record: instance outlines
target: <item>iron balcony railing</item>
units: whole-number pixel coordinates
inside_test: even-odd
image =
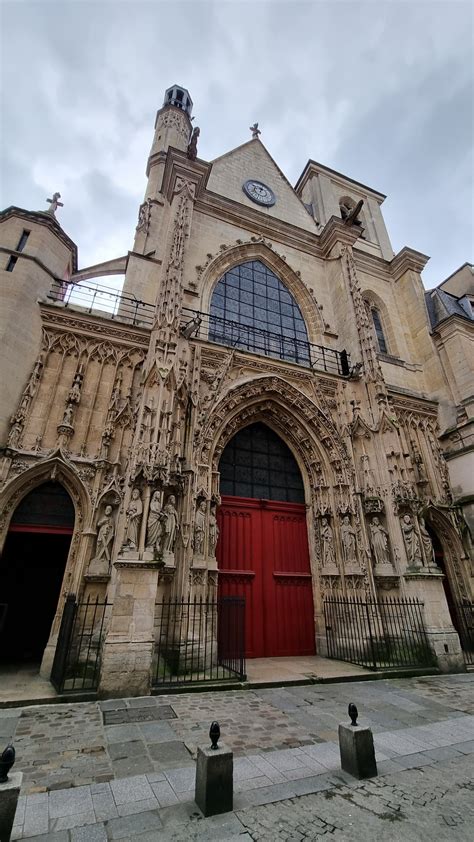
[[[350,356],[345,350],[339,351],[323,346],[316,345],[307,341],[285,336],[254,324],[249,325],[187,308],[182,308],[183,323],[182,332],[189,338],[196,338],[250,352],[272,357],[335,374],[349,377],[350,371]]]
[[[137,326],[151,328],[153,324],[155,308],[152,304],[142,301],[131,295],[124,295],[99,284],[90,285],[82,283],[76,284],[54,281],[48,297],[52,301],[62,304],[65,308],[72,307],[79,308],[85,312],[103,316]]]
[[[234,321],[188,308],[183,308],[181,312],[181,332],[189,339],[198,339],[283,360],[341,376],[349,376],[351,371],[350,355],[344,350],[340,351],[272,331],[263,326]],[[50,300],[60,304],[66,308],[70,307],[133,325],[151,329],[154,321],[155,306],[132,295],[125,295],[99,284],[69,284],[65,282],[55,281],[48,296]]]

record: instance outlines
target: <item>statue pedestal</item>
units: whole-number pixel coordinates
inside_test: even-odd
[[[156,562],[120,559],[115,563],[116,575],[116,587],[111,616],[102,654],[102,664],[99,693],[102,698],[113,696],[120,697],[146,695],[151,691],[151,675],[154,645],[155,604],[158,584],[159,568]]]

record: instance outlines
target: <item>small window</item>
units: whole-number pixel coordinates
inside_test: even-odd
[[[29,237],[30,233],[30,231],[24,230],[21,236],[17,246],[17,251],[21,252],[24,248]]]
[[[379,312],[376,308],[371,308],[372,318],[376,335],[378,346],[381,353],[387,354],[388,352],[387,346],[383,330]]]
[[[6,269],[6,271],[11,272],[13,271],[18,259],[17,257],[11,256],[8,262]]]

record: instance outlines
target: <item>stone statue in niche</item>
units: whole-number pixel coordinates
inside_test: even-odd
[[[323,517],[321,520],[321,527],[320,531],[322,550],[322,563],[323,567],[332,567],[336,566],[335,552],[333,531],[327,518]]]
[[[97,527],[98,529],[96,541],[95,555],[91,562],[89,569],[89,573],[100,575],[108,575],[110,569],[111,559],[111,554],[115,530],[112,505],[108,504],[105,508],[102,518],[98,520]]]
[[[63,417],[61,424],[65,426],[72,426],[72,421],[74,409],[74,405],[68,404],[65,409]]]
[[[362,454],[360,458],[360,463],[361,467],[363,490],[368,494],[374,494],[376,485],[375,480],[371,466],[369,456],[366,454]]]
[[[195,517],[193,544],[195,555],[203,555],[206,531],[206,500],[201,500],[198,505]]]
[[[423,565],[420,543],[411,515],[407,513],[403,515],[401,522],[401,526],[409,567],[419,568]]]
[[[73,383],[69,392],[68,399],[68,403],[73,403],[77,404],[80,402],[82,386],[83,378],[83,374],[81,371],[77,371],[74,377]]]
[[[162,513],[164,526],[163,545],[163,551],[172,554],[174,551],[175,546],[179,529],[179,518],[176,506],[176,499],[174,495],[170,495]]]
[[[341,529],[341,536],[343,551],[344,562],[345,566],[353,566],[357,564],[356,537],[356,530],[352,527],[349,515],[345,515],[342,520]]]
[[[215,556],[217,542],[219,537],[219,528],[217,523],[216,512],[216,505],[211,505],[210,513],[209,518],[209,556]]]
[[[143,505],[138,486],[132,489],[131,497],[126,514],[127,518],[126,525],[126,530],[124,546],[126,548],[135,550],[138,548],[141,520],[143,512]]]
[[[425,556],[425,560],[428,566],[437,566],[436,563],[433,545],[431,538],[426,527],[425,522],[423,518],[419,518],[419,523],[420,533],[424,556]]]
[[[164,524],[165,516],[162,510],[161,505],[160,492],[155,491],[152,496],[150,502],[146,534],[146,549],[159,553],[162,551],[162,547],[164,531]]]
[[[385,566],[390,564],[390,557],[388,539],[388,532],[381,524],[378,517],[373,517],[370,523],[370,539],[376,566]]]

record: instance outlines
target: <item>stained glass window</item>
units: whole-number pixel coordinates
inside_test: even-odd
[[[385,338],[379,313],[377,309],[372,308],[372,317],[375,331],[380,353],[388,353],[387,346]]]
[[[227,445],[222,454],[219,465],[221,494],[296,503],[304,503],[304,489],[299,468],[293,455],[285,443],[272,430],[262,423],[257,423],[241,429]]]
[[[259,260],[244,263],[234,267],[221,278],[214,290],[211,301],[209,339],[227,345],[308,365],[310,358],[306,327],[302,314],[292,295],[276,275]]]

